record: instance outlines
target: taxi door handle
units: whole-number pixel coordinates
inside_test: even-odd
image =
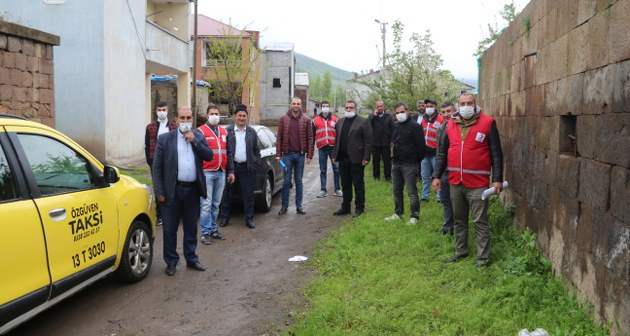
[[[64,208],[58,208],[49,211],[49,215],[52,219],[56,220],[60,220],[65,219],[66,215],[66,209]]]

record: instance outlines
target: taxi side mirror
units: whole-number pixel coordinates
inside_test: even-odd
[[[106,165],[105,167],[104,165],[104,177],[106,182],[109,183],[115,183],[119,181],[120,179],[120,174],[118,168],[111,166]]]

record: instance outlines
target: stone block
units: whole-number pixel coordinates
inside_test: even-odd
[[[596,13],[596,6],[597,0],[578,0],[577,6],[578,8],[576,25],[580,25],[592,18]]]
[[[569,52],[568,43],[569,40],[567,35],[563,35],[556,40],[550,44],[551,48],[551,56],[550,61],[549,76],[551,81],[559,80],[567,77],[568,73],[568,57],[569,59],[568,50]]]
[[[13,93],[13,87],[9,85],[0,85],[0,101],[9,101],[12,99]]]
[[[586,24],[588,27],[588,40],[589,42],[588,47],[589,55],[587,63],[587,69],[594,69],[608,64],[610,57],[610,20],[608,16],[601,13],[592,17]]]
[[[630,167],[630,155],[627,155],[628,151],[628,139],[630,139],[630,113],[617,113],[615,114],[605,114],[597,116],[582,116],[577,118],[576,127],[578,152],[581,156],[603,162],[628,168]]]
[[[22,87],[14,87],[13,90],[13,100],[19,102],[26,102],[27,100],[27,89]]]
[[[622,167],[616,166],[612,168],[611,177],[611,184],[610,188],[611,196],[611,212],[614,217],[621,221],[630,225],[630,169]]]
[[[606,293],[600,319],[604,321],[616,321],[610,325],[610,335],[630,335],[630,273],[625,277],[619,277],[607,270],[606,279]]]
[[[9,52],[13,52],[18,53],[21,51],[22,47],[21,39],[18,38],[13,36],[8,36],[8,44],[7,49]]]
[[[22,71],[14,68],[10,70],[10,81],[11,85],[17,86],[21,85],[22,80],[22,76],[21,75]]]
[[[575,240],[580,212],[580,206],[579,202],[575,197],[571,197],[568,195],[551,186],[549,189],[549,200],[551,212],[550,213],[551,219],[553,226],[562,231],[567,238],[571,240]]]
[[[555,186],[564,194],[573,199],[577,196],[579,184],[580,166],[580,160],[572,156],[564,155],[559,155],[557,159],[556,172],[555,176],[556,176]]]
[[[613,67],[604,67],[588,71],[585,74],[584,82],[583,99],[584,114],[595,114],[610,113],[613,105],[613,82],[614,74],[612,73]]]
[[[46,54],[45,56],[46,60],[51,60],[51,62],[54,58],[54,51],[53,46],[49,45],[46,45]]]
[[[630,60],[625,61],[610,65],[613,75],[612,84],[613,93],[612,112],[623,112],[630,113]]]
[[[566,114],[568,110],[568,106],[567,102],[569,85],[567,79],[562,79],[551,82],[545,86],[545,93],[546,101],[542,103],[544,104],[542,114],[544,116],[555,116],[562,115]]]
[[[592,160],[581,158],[580,163],[579,192],[578,199],[582,202],[598,211],[607,211],[608,207],[610,186],[610,182],[611,166]]]
[[[27,61],[27,56],[23,54],[19,53],[15,54],[15,68],[16,68],[23,71],[27,70],[27,65],[26,67]]]
[[[40,62],[40,72],[44,74],[51,75],[54,73],[54,65],[53,61],[49,60],[44,60],[43,58]]]
[[[0,67],[0,85],[6,84],[10,84],[10,70],[6,68],[2,67]]]
[[[581,115],[584,113],[583,104],[584,96],[583,98],[584,84],[584,74],[576,74],[567,78],[568,82],[567,99],[567,105],[568,109],[567,114],[574,115]]]
[[[630,20],[629,16],[630,10],[630,0],[620,0],[610,8],[610,62],[613,63],[623,60],[630,59],[630,43],[628,43],[628,36],[630,36]]]
[[[576,240],[579,250],[583,253],[593,254],[593,242],[595,235],[595,225],[599,225],[600,223],[596,224],[597,220],[596,218],[597,216],[594,209],[586,205],[582,204],[580,208],[578,223],[576,234]]]
[[[48,76],[48,88],[50,89],[54,89],[55,85],[54,87],[54,81],[55,77],[52,75],[50,76]]]
[[[548,0],[547,6],[548,6],[544,19],[546,23],[546,28],[544,32],[544,39],[543,37],[544,44],[552,43],[557,40],[559,36],[558,33],[558,11],[555,5],[555,1]],[[553,5],[550,4],[553,3]]]
[[[15,55],[17,54],[10,52],[2,52],[3,56],[2,58],[3,60],[3,67],[10,69],[14,67],[15,63]]]
[[[558,16],[559,20],[558,29],[559,27],[559,35],[567,34],[571,31],[577,26],[578,16],[578,6],[576,6],[576,0],[562,0],[558,2],[559,14]]]
[[[26,70],[33,73],[35,72],[39,72],[39,61],[36,57],[32,56],[28,56],[26,62]]]
[[[46,50],[46,45],[40,43],[36,43],[34,46],[34,57],[38,58],[42,58],[45,56]]]
[[[30,40],[23,40],[22,43],[22,53],[26,55],[27,56],[33,56],[35,55],[34,48],[34,42]]]
[[[608,232],[607,252],[606,267],[613,272],[616,276],[630,280],[627,278],[630,274],[630,263],[628,262],[630,259],[630,226],[624,225],[621,221],[615,220],[611,217],[607,217],[613,221],[606,223],[610,228],[607,232]]]
[[[6,35],[0,35],[0,50],[6,50],[8,45],[8,40]]]
[[[40,103],[44,103],[45,104],[54,102],[54,91],[49,89],[39,89]]]
[[[586,71],[589,54],[590,42],[588,39],[588,25],[581,25],[569,31],[568,36],[568,75],[574,75]]]
[[[22,81],[21,86],[29,88],[32,87],[33,83],[33,77],[31,73],[27,71],[23,71],[22,74]]]

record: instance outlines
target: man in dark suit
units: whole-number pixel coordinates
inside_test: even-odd
[[[384,100],[377,100],[375,106],[375,111],[367,117],[370,121],[372,129],[372,155],[373,177],[376,180],[380,179],[380,165],[382,159],[383,165],[384,177],[386,181],[391,181],[392,175],[391,171],[392,167],[391,160],[391,145],[394,122],[391,113],[385,110]]]
[[[356,115],[356,103],[352,100],[348,100],[345,104],[345,115],[335,126],[336,133],[334,153],[332,158],[333,162],[339,162],[339,168],[343,195],[343,199],[341,208],[332,214],[339,216],[350,214],[353,195],[353,187],[356,194],[354,218],[359,216],[365,211],[365,197],[364,168],[369,162],[371,151],[372,129],[368,119]]]
[[[199,215],[200,197],[206,198],[207,194],[205,178],[203,171],[203,161],[211,161],[213,157],[213,152],[208,146],[206,139],[199,130],[192,130],[192,110],[188,107],[180,107],[177,112],[177,118],[178,130],[174,130],[159,136],[153,162],[153,177],[154,191],[158,201],[162,205],[163,227],[163,257],[167,267],[165,273],[170,276],[174,275],[179,258],[176,248],[177,244],[177,233],[180,219],[182,220],[184,233],[183,250],[187,266],[198,271],[205,271],[205,267],[200,263],[196,253],[197,239],[197,220]]]

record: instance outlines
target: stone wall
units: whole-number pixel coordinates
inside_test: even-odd
[[[520,227],[528,226],[539,235],[538,243],[552,261],[555,272],[567,278],[582,296],[592,303],[599,321],[613,321],[613,334],[630,335],[630,0],[532,0],[483,57],[480,70],[480,105],[497,119],[505,157],[506,179],[510,181],[511,198],[516,206],[516,222]]]
[[[58,46],[60,41],[59,37],[48,33],[0,20],[0,113],[4,113],[22,116],[28,119],[40,122],[55,128],[53,46]]]

